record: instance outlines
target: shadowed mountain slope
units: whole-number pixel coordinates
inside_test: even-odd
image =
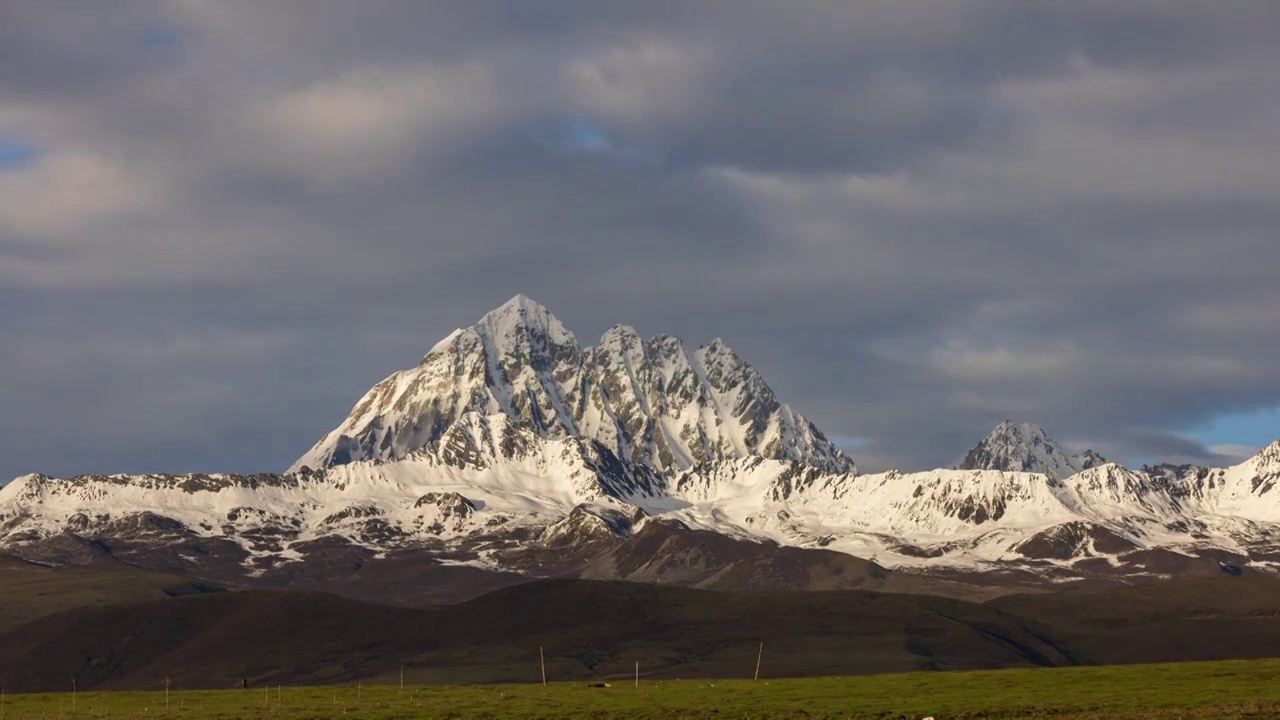
[[[392,677],[404,664],[408,681],[417,683],[534,682],[538,676],[538,647],[545,648],[551,680],[627,676],[639,659],[648,678],[748,677],[762,641],[768,677],[908,671],[1268,657],[1280,646],[1280,583],[1264,577],[1220,576],[1105,590],[1012,596],[981,604],[936,597],[860,591],[724,592],[635,583],[568,580],[540,581],[506,588],[458,605],[421,609],[386,607],[309,591],[243,591],[176,597],[150,602],[69,610],[41,617],[0,636],[0,676],[17,691],[60,690],[73,675],[82,688],[150,688],[167,676],[185,688],[330,683]]]

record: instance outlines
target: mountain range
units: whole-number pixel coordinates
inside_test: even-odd
[[[732,581],[739,587],[813,586],[822,572],[832,586],[871,587],[893,574],[973,584],[1082,582],[1094,579],[1271,570],[1280,557],[1280,440],[1234,468],[1162,465],[1129,469],[1089,451],[1072,455],[1035,425],[1002,422],[951,470],[865,473],[806,418],[779,400],[760,374],[719,338],[695,349],[666,334],[645,340],[631,327],[615,326],[587,348],[544,307],[519,295],[469,327],[453,331],[411,367],[375,385],[338,424],[283,473],[23,476],[0,489],[0,551],[42,563],[79,563],[104,554],[148,569],[202,578],[265,584],[340,585],[355,570],[445,601],[533,577],[563,576],[635,579],[709,587]],[[447,589],[461,577],[475,588],[456,597]]]

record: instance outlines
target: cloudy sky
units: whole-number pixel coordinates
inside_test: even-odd
[[[0,473],[283,469],[340,419],[369,386],[519,291],[547,305],[586,343],[617,322],[699,343],[720,335],[763,373],[774,389],[871,468],[949,465],[1002,418],[1037,422],[1062,441],[1132,463],[1160,460],[1231,462],[1280,435],[1280,3],[1196,0],[576,1],[119,0],[8,0],[0,5]]]

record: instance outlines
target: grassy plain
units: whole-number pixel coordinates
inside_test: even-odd
[[[1049,718],[1076,720],[1087,718],[1280,718],[1280,659],[1176,664],[919,673],[829,678],[738,680],[641,680],[637,689],[630,678],[612,679],[607,689],[580,683],[468,686],[344,686],[170,692],[166,709],[165,692],[80,692],[73,699],[71,693],[6,696],[1,706],[4,720],[73,718],[184,718],[193,720],[350,718],[354,719],[436,718],[914,718],[956,719]]]

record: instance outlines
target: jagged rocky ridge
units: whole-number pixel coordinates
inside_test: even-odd
[[[751,456],[793,461],[834,473],[853,472],[855,464],[804,418],[779,402],[762,377],[720,339],[690,352],[679,339],[661,334],[645,342],[632,327],[618,325],[607,331],[596,346],[585,348],[545,307],[519,295],[471,327],[457,330],[436,346],[412,369],[396,373],[367,392],[344,423],[323,438],[291,468],[334,466],[360,460],[399,460],[414,452],[452,446],[458,454],[473,451],[468,439],[453,432],[461,423],[472,424],[498,416],[537,438],[590,443],[620,459],[662,471],[686,469],[697,464]]]
[[[324,437],[285,474],[89,476],[61,479],[31,474],[0,489],[0,547],[36,557],[69,533],[151,566],[196,574],[213,564],[253,574],[344,556],[344,547],[380,554],[411,552],[449,566],[468,565],[535,576],[572,572],[654,523],[799,548],[823,548],[874,560],[882,566],[929,572],[1014,571],[1054,579],[1113,574],[1173,574],[1222,565],[1268,568],[1280,559],[1280,441],[1232,469],[1159,466],[1130,471],[1090,451],[1072,457],[1037,427],[1003,422],[952,470],[864,474],[805,418],[779,402],[760,376],[720,340],[689,352],[678,339],[662,336],[644,342],[631,328],[613,327],[595,347],[583,348],[548,310],[519,296],[469,328],[456,331],[432,349],[415,368],[396,374],[371,389],[342,424]]]

